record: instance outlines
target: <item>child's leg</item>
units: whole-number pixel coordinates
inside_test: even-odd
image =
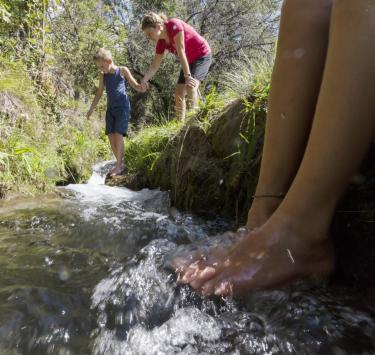
[[[109,135],[108,133],[108,137],[112,151],[116,159],[116,163],[117,161],[117,154],[115,138],[114,133],[110,133]],[[116,166],[108,173],[111,174],[112,174],[116,168]]]
[[[119,174],[123,171],[124,167],[124,139],[122,134],[118,133],[113,133],[114,145],[115,152],[114,152],[116,159],[116,166],[112,173],[113,174]]]
[[[375,92],[372,87],[375,80],[375,44],[373,37],[375,30],[375,3],[371,0],[335,1],[332,13],[330,39],[326,65],[311,133],[300,168],[285,198],[277,210],[263,226],[243,239],[224,257],[208,268],[196,267],[196,270],[183,280],[206,293],[226,294],[244,292],[256,288],[271,287],[300,277],[328,275],[332,271],[334,259],[333,251],[327,234],[333,213],[337,202],[358,166],[375,134]]]
[[[177,84],[175,91],[175,108],[177,119],[182,120],[185,118],[186,110],[186,102],[185,98],[186,94],[186,85],[184,84]]]

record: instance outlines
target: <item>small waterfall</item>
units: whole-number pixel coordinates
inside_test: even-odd
[[[93,166],[93,173],[87,183],[89,185],[104,185],[105,181],[106,174],[108,173],[115,163],[115,162],[116,161],[112,160],[110,161],[106,161],[98,163]]]

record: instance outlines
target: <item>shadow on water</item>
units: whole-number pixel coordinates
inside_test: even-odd
[[[349,290],[314,284],[301,283],[279,290],[253,293],[241,301],[228,299],[202,298],[186,286],[177,286],[174,275],[163,267],[167,256],[180,245],[198,241],[212,245],[213,239],[208,236],[230,229],[229,223],[223,220],[203,221],[195,217],[181,214],[175,209],[170,207],[167,193],[154,190],[131,191],[127,189],[103,186],[103,180],[109,164],[105,163],[96,166],[93,176],[87,185],[70,185],[60,189],[62,198],[46,198],[4,203],[0,207],[0,350],[0,354],[109,354],[375,354],[375,317],[372,309],[363,305],[360,296]]]

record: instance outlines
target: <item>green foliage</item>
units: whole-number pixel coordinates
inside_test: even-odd
[[[49,134],[41,134],[38,138],[37,134],[31,135],[27,134],[28,127],[22,129],[14,127],[11,135],[0,141],[0,181],[16,191],[50,191],[55,185],[65,181],[74,182],[82,182],[87,180],[92,172],[92,165],[97,161],[109,158],[109,149],[107,137],[103,134],[98,137],[92,137],[88,125],[82,132],[71,126],[55,127],[48,123],[45,127]]]
[[[82,111],[87,107],[78,107],[73,117],[66,116],[61,122],[56,122],[40,108],[36,96],[34,82],[28,78],[26,66],[20,61],[10,62],[0,57],[0,66],[3,76],[0,82],[0,96],[9,97],[11,102],[17,104],[13,113],[7,115],[0,111],[0,180],[2,185],[13,191],[34,192],[51,190],[56,184],[68,181],[83,181],[90,176],[92,165],[99,160],[108,159],[110,151],[107,138],[102,132],[99,136],[98,123],[94,118],[88,123]]]
[[[247,97],[242,97],[245,108],[244,111],[247,122],[244,122],[247,128],[245,132],[240,134],[241,139],[246,143],[241,145],[242,147],[241,154],[246,157],[250,157],[255,160],[260,153],[260,143],[263,137],[265,120],[269,90],[270,77],[271,73],[270,66],[260,65],[262,66],[257,66],[258,70],[257,72],[253,72],[252,81],[250,84],[250,93],[248,93]]]
[[[0,20],[1,22],[9,24],[11,21],[11,14],[9,11],[9,5],[2,0],[0,3]]]
[[[245,104],[247,130],[241,131],[241,154],[256,150],[261,131],[259,117],[264,114],[266,98],[268,93],[269,65],[254,65],[254,61],[245,58],[269,57],[274,43],[278,0],[243,0],[229,3],[212,0],[205,1],[165,0],[139,1],[101,0],[58,0],[51,2],[44,0],[0,0],[0,94],[6,92],[20,102],[19,113],[12,116],[0,111],[0,181],[15,190],[30,185],[36,185],[36,189],[48,190],[58,183],[69,181],[84,181],[91,173],[91,165],[100,159],[108,159],[110,152],[107,136],[99,132],[97,119],[86,123],[84,113],[97,85],[98,71],[91,58],[99,46],[111,49],[116,65],[127,65],[131,71],[144,72],[151,62],[154,52],[154,43],[149,43],[140,29],[140,20],[147,11],[165,12],[169,17],[178,17],[187,21],[209,40],[213,51],[214,62],[209,77],[201,86],[202,94],[208,92],[199,109],[188,123],[198,125],[208,136],[214,119],[228,101],[240,96]],[[155,84],[147,94],[137,94],[130,90],[134,129],[144,128],[132,138],[126,141],[126,161],[131,172],[146,167],[146,173],[151,173],[156,162],[161,153],[178,132],[183,123],[173,121],[174,102],[173,93],[181,66],[173,55],[166,55],[159,71],[154,78]],[[98,110],[103,113],[105,100],[101,100]],[[215,89],[205,90],[205,85]]]
[[[273,64],[271,60],[264,59],[259,61],[254,61],[247,57],[243,57],[241,60],[237,60],[233,62],[231,70],[224,74],[222,76],[219,82],[219,86],[221,87],[223,94],[228,100],[233,99],[240,98],[244,99],[254,92],[262,91],[266,96],[268,93],[269,85],[271,74]]]
[[[58,132],[57,135],[59,142],[59,153],[62,157],[64,162],[66,171],[68,175],[68,180],[77,183],[87,181],[92,172],[92,167],[98,160],[104,160],[109,158],[108,140],[103,131],[99,137],[92,137],[88,126],[86,124],[86,129],[80,130],[74,127],[61,127]]]
[[[215,87],[213,87],[209,93],[205,96],[204,101],[200,101],[200,106],[195,118],[196,118],[198,124],[203,131],[207,134],[212,124],[212,122],[216,115],[223,109],[225,105],[225,101],[222,95],[219,95]]]
[[[49,10],[49,18],[50,32],[47,37],[54,42],[54,55],[59,66],[64,69],[63,76],[72,84],[74,91],[75,99],[78,99],[82,93],[93,93],[99,73],[93,60],[93,56],[98,48],[105,47],[111,50],[115,61],[124,57],[124,48],[118,45],[125,41],[126,37],[126,31],[124,27],[120,27],[115,19],[113,19],[110,13],[110,7],[97,0],[91,0],[81,1],[73,0],[71,1],[65,1],[55,6],[51,6]],[[122,60],[117,64],[124,64]]]
[[[37,141],[31,137],[24,135],[22,131],[15,129],[7,139],[0,142],[0,181],[6,184],[14,190],[23,191],[28,190],[29,192],[41,190],[46,191],[50,190],[56,183],[64,177],[64,161],[57,153],[56,147],[51,146],[51,142],[44,140]]]
[[[146,169],[146,173],[151,173],[155,163],[168,144],[176,135],[182,127],[183,123],[178,121],[171,121],[161,126],[150,126],[145,128],[125,143],[125,161],[130,173]]]
[[[37,113],[39,109],[37,101],[34,92],[35,89],[32,81],[27,74],[25,64],[21,61],[10,61],[0,56],[0,69],[1,73],[0,88],[0,92],[7,92],[12,95],[18,97],[24,104],[27,107],[35,113]]]

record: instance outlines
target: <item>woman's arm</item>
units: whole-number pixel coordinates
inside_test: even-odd
[[[194,87],[198,85],[197,80],[192,77],[190,71],[189,64],[186,55],[184,41],[184,33],[185,32],[181,31],[174,36],[174,40],[175,46],[179,59],[185,78],[185,83],[189,86]]]
[[[89,119],[96,106],[100,99],[103,93],[104,89],[104,76],[101,72],[100,74],[99,81],[99,86],[96,92],[96,94],[88,112],[87,111],[86,117]]]
[[[148,70],[144,75],[144,76],[141,80],[141,84],[146,84],[148,80],[150,80],[156,73],[160,67],[163,58],[163,54],[155,54],[155,55],[151,64]]]
[[[145,91],[142,87],[142,85],[138,83],[131,73],[129,69],[126,67],[120,67],[120,72],[122,77],[127,79],[127,80],[132,88],[139,92],[143,92]]]

